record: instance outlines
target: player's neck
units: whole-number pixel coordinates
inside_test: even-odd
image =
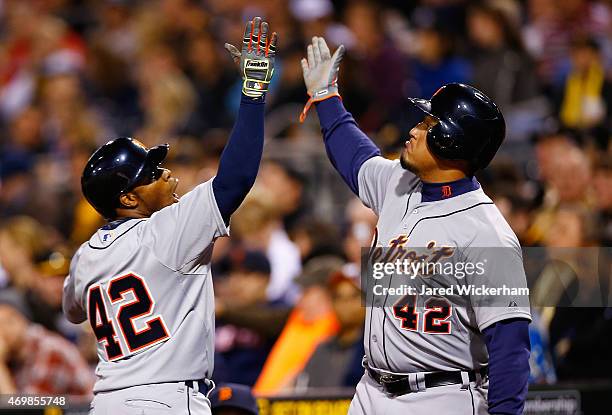
[[[147,218],[151,216],[151,213],[147,212],[137,209],[116,209],[117,215],[115,220],[120,219],[132,219]]]
[[[419,177],[423,182],[430,183],[441,183],[452,182],[467,177],[467,176],[462,170],[456,169],[436,169],[434,170],[420,173]]]

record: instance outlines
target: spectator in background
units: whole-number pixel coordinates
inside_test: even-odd
[[[76,347],[63,338],[28,320],[28,311],[22,298],[16,291],[4,290],[0,292],[0,393],[5,394],[24,393],[40,395],[60,395],[91,396],[94,378],[93,373],[84,361]]]
[[[489,1],[470,5],[467,22],[467,26],[469,37],[475,47],[471,51],[470,59],[472,63],[473,79],[474,85],[493,99],[506,115],[513,105],[529,100],[539,95],[539,86],[534,67],[534,63],[523,47],[518,25],[518,21],[513,20],[519,12],[517,4],[512,1]],[[502,5],[511,6],[511,10],[505,10]]]
[[[338,230],[333,224],[311,217],[307,217],[299,221],[292,229],[290,233],[291,240],[295,243],[300,252],[302,263],[306,263],[311,259],[317,256],[327,255],[344,256]]]
[[[605,72],[599,47],[594,39],[587,37],[578,37],[571,43],[571,68],[564,82],[559,86],[557,96],[557,105],[559,117],[563,126],[568,128],[585,131],[591,133],[597,137],[605,150],[609,139],[610,116],[612,112],[612,86]]]
[[[344,22],[354,37],[354,44],[349,48],[347,70],[342,82],[344,98],[354,110],[357,119],[364,130],[369,131],[379,128],[386,122],[394,120],[401,116],[399,111],[403,106],[402,86],[406,79],[406,67],[403,63],[403,58],[395,46],[386,36],[385,29],[383,25],[381,9],[376,3],[364,1],[348,2],[343,18]]]
[[[263,189],[256,184],[256,188],[243,203],[232,218],[232,236],[242,243],[248,249],[259,250],[266,253],[271,265],[271,279],[267,291],[270,301],[283,300],[290,304],[294,303],[298,295],[298,290],[293,281],[300,271],[301,267],[299,250],[289,238],[282,224],[282,219],[279,209],[283,208],[282,204],[277,206],[273,190],[267,188]]]
[[[538,208],[534,214],[533,220],[526,234],[526,239],[529,244],[535,244],[543,242],[554,218],[557,208],[562,205],[586,209],[591,209],[594,205],[592,190],[590,185],[592,172],[590,160],[584,152],[563,135],[552,135],[543,138],[536,143],[536,155],[539,161],[541,181],[545,191],[542,205]]]
[[[331,256],[323,256],[311,259],[305,266],[303,272],[295,281],[302,286],[302,293],[283,330],[274,346],[254,387],[254,391],[259,394],[273,394],[289,389],[294,385],[296,378],[312,355],[318,345],[337,332],[338,324],[333,308],[328,288],[328,283],[331,276],[342,268],[344,263],[341,259]]]
[[[182,132],[195,137],[201,137],[208,129],[223,127],[231,123],[231,117],[225,105],[219,105],[219,98],[227,95],[235,79],[234,71],[226,69],[231,62],[226,58],[225,54],[220,54],[218,50],[218,44],[210,34],[200,34],[189,40],[187,56],[187,61],[188,74],[193,81],[197,98],[195,109],[191,114]]]
[[[294,168],[278,161],[269,160],[263,163],[258,176],[258,182],[264,188],[271,193],[275,207],[282,218],[285,229],[290,229],[300,217],[307,210],[304,201],[305,177]]]
[[[143,52],[138,68],[137,78],[140,85],[140,103],[144,113],[144,125],[136,134],[144,144],[155,142],[161,137],[170,137],[184,130],[191,115],[195,108],[196,100],[196,92],[192,82],[185,75],[178,65],[176,53],[168,45],[156,44]]]
[[[215,376],[224,381],[253,386],[273,345],[278,333],[270,332],[270,326],[273,322],[262,322],[261,327],[248,327],[245,321],[252,322],[248,314],[257,314],[259,310],[276,308],[280,310],[284,308],[281,302],[268,302],[266,295],[266,291],[270,278],[270,264],[264,253],[257,251],[247,251],[236,249],[228,258],[230,270],[228,275],[221,283],[223,288],[217,289],[218,295],[215,302],[217,323],[215,330]]]
[[[344,251],[349,263],[358,267],[361,265],[361,261],[363,250],[370,247],[376,230],[377,218],[373,211],[367,207],[356,197],[353,197],[346,206],[345,213],[347,220],[346,234],[343,241]]]
[[[8,275],[9,285],[24,293],[32,286],[33,281],[33,277],[36,273],[34,264],[35,258],[41,255],[47,249],[48,237],[40,223],[29,217],[25,216],[15,216],[0,225],[0,262]]]
[[[548,0],[528,0],[527,5],[528,17],[527,24],[524,30],[524,36],[528,49],[535,58],[537,63],[538,74],[544,87],[550,92],[551,87],[567,73],[567,60],[572,38],[585,33],[601,40],[609,38],[610,28],[612,15],[609,9],[603,2],[584,0],[568,0],[564,1]]]
[[[212,415],[259,415],[259,410],[255,398],[248,387],[243,385],[228,383],[218,385],[211,393],[209,397],[211,404]]]
[[[317,388],[330,387],[355,387],[363,375],[362,359],[365,354],[363,336],[363,329],[366,309],[362,304],[362,298],[358,274],[352,275],[345,275],[346,270],[334,274],[329,282],[329,289],[331,294],[333,309],[339,324],[338,333],[318,346],[309,360],[301,374],[297,377],[296,388],[313,387]]]
[[[593,184],[595,192],[596,204],[599,211],[599,240],[602,246],[608,247],[612,246],[612,158],[603,158],[598,164],[595,169],[593,180]]]
[[[58,246],[56,250],[47,251],[35,258],[35,272],[32,278],[31,285],[25,294],[28,305],[32,312],[32,321],[41,325],[47,329],[61,334],[75,341],[79,329],[67,321],[62,312],[62,299],[64,278],[69,274],[70,257],[65,248]]]
[[[428,98],[434,94],[440,86],[452,82],[469,83],[472,78],[472,70],[469,62],[457,54],[453,44],[455,40],[447,30],[435,22],[424,22],[416,29],[416,49],[415,54],[409,62],[409,66],[412,76],[406,96]]]

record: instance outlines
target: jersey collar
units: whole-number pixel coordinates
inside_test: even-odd
[[[428,202],[437,201],[454,197],[480,188],[480,184],[475,177],[466,177],[452,182],[435,183],[423,182],[421,191],[422,197],[421,202]]]
[[[130,220],[135,219],[135,218],[128,217],[124,217],[124,218],[117,219],[108,223],[100,228],[102,230],[113,230],[117,228],[120,225]]]

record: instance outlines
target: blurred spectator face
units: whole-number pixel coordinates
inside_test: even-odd
[[[528,210],[514,205],[510,199],[506,197],[499,197],[494,199],[494,202],[517,236],[520,241],[527,231],[531,223],[531,218]]]
[[[583,73],[588,71],[594,64],[600,63],[600,56],[596,48],[584,44],[580,44],[573,47],[570,55],[572,63],[574,70],[578,71]]]
[[[3,267],[7,272],[14,286],[26,289],[31,287],[34,274],[33,267],[33,258],[42,251],[46,236],[44,232],[41,224],[28,217],[15,217],[0,228],[0,261]]]
[[[71,113],[76,108],[81,101],[80,83],[77,77],[74,75],[65,74],[67,75],[62,75],[54,76],[46,80],[43,90],[43,101],[46,109],[55,112],[67,112]]]
[[[267,302],[266,292],[270,278],[269,274],[260,272],[234,271],[229,276],[228,287],[232,296],[231,305],[244,306],[250,306]]]
[[[576,202],[583,201],[589,186],[590,176],[591,172],[589,159],[583,151],[575,147],[571,147],[563,156],[553,160],[553,167],[554,173],[550,179],[550,185],[558,194],[561,202]]]
[[[364,2],[353,2],[349,4],[345,14],[345,22],[348,27],[355,37],[355,45],[363,54],[372,54],[380,45],[382,31],[380,27],[378,14],[375,5]]]
[[[303,288],[302,297],[301,297],[295,307],[300,310],[303,316],[306,321],[315,321],[328,313],[332,308],[330,293],[327,287],[319,285],[314,285]]]
[[[544,182],[548,183],[555,174],[555,170],[558,160],[563,160],[564,154],[573,146],[567,137],[560,135],[545,137],[538,141],[535,147],[535,151],[540,177]]]
[[[475,8],[470,13],[468,17],[468,29],[470,38],[479,46],[485,48],[493,48],[499,46],[503,40],[503,29],[493,15],[490,14],[481,9]]]
[[[234,236],[247,242],[250,248],[258,248],[266,250],[271,230],[276,225],[278,218],[275,208],[268,193],[254,193],[244,201],[240,207],[232,217],[232,228]]]
[[[202,35],[193,39],[190,44],[188,57],[190,65],[194,68],[194,72],[200,77],[206,79],[219,77],[220,73],[219,68],[223,66],[219,59],[219,55],[216,53],[217,47],[216,43],[210,36]]]
[[[606,167],[597,169],[597,170],[594,176],[593,185],[595,190],[595,194],[598,206],[601,210],[608,211],[612,209],[612,169]]]
[[[377,221],[377,218],[373,211],[365,206],[359,199],[355,198],[348,203],[346,215],[349,221],[349,228],[348,233],[344,241],[344,246],[345,254],[351,263],[359,264],[361,260],[361,250],[370,246],[374,233]]]
[[[583,246],[585,241],[584,234],[584,223],[581,215],[576,210],[566,209],[562,208],[556,213],[549,229],[544,239],[545,245],[549,247],[578,247]]]
[[[0,341],[4,341],[8,351],[14,351],[18,349],[27,329],[27,322],[22,314],[9,305],[4,304],[0,304]]]
[[[283,215],[288,215],[298,209],[302,198],[303,187],[301,182],[297,179],[291,176],[283,166],[274,162],[268,162],[261,168],[258,180],[265,189],[271,192],[274,199],[274,203],[279,212]]]
[[[37,108],[29,107],[22,111],[11,123],[11,138],[13,143],[19,147],[31,150],[37,150],[42,145],[41,132],[42,121],[43,121],[41,113]]]
[[[425,28],[417,31],[417,50],[416,50],[418,59],[423,62],[429,64],[435,64],[441,61],[447,52],[448,46],[448,42],[444,35],[434,29],[429,28]]]
[[[333,307],[340,325],[344,328],[349,328],[360,327],[363,323],[365,316],[365,309],[361,303],[361,293],[358,287],[349,280],[343,280],[333,285],[331,290]]]

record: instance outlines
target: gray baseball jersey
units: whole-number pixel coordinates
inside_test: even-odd
[[[76,324],[88,319],[98,340],[99,363],[96,369],[97,381],[94,388],[95,393],[139,385],[202,379],[210,376],[213,370],[214,297],[210,266],[212,249],[215,239],[229,234],[213,197],[212,180],[198,186],[181,198],[179,202],[160,210],[148,218],[127,220],[101,228],[78,251],[72,261],[69,275],[64,282],[63,309],[68,318]]]
[[[519,242],[504,218],[488,196],[479,188],[460,195],[432,202],[421,202],[422,181],[412,173],[402,168],[398,160],[393,161],[374,156],[363,164],[358,174],[359,194],[362,201],[378,215],[377,230],[371,256],[387,247],[400,245],[404,248],[433,246],[444,247],[500,247],[504,249],[503,259],[491,262],[486,269],[488,281],[497,282],[503,281],[515,287],[527,287]],[[530,319],[528,298],[524,301],[510,301],[504,306],[476,306],[490,304],[486,295],[475,296],[464,294],[464,307],[454,306],[443,307],[428,302],[434,295],[416,293],[416,308],[402,308],[387,295],[375,295],[368,291],[366,300],[374,307],[368,307],[365,328],[365,351],[370,366],[397,373],[464,370],[476,370],[488,365],[488,355],[481,331],[498,321],[517,317]],[[476,257],[483,251],[463,249],[468,260],[477,262],[483,258]]]

